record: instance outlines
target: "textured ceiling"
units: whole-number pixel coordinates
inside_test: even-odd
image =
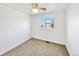
[[[32,8],[31,3],[0,3],[0,5],[3,5],[16,10],[21,12],[29,14],[33,14],[31,10],[32,10]],[[61,11],[66,10],[66,8],[67,8],[69,4],[67,3],[38,3],[40,7],[44,7],[48,9],[44,12],[48,12]],[[42,13],[44,11],[39,12]]]

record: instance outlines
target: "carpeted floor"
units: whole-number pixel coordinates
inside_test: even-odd
[[[13,49],[2,55],[3,56],[69,56],[69,55],[65,46],[63,45],[58,44],[54,43],[47,42],[40,40],[32,38],[32,39],[29,40],[17,47]]]

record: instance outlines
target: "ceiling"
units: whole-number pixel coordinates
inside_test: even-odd
[[[32,9],[32,4],[30,3],[0,3],[0,5],[3,5],[16,10],[21,12],[29,14],[33,14]],[[45,12],[49,12],[62,11],[67,9],[65,8],[67,8],[69,4],[67,3],[38,3],[40,7],[44,7],[48,9],[46,11],[42,11],[39,13]]]

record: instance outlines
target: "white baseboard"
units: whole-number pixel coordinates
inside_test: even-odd
[[[71,57],[70,49],[67,43],[66,46],[66,47],[69,54]]]
[[[16,47],[20,45],[31,38],[34,38],[47,41],[46,39],[35,37],[30,37],[23,39],[23,41],[22,41],[17,44],[13,46],[8,49],[4,50],[6,51],[1,51],[0,55],[1,55],[7,52]],[[55,42],[53,43],[57,43],[59,44],[66,45],[64,44],[59,42]],[[48,42],[53,42],[53,41],[48,40],[50,41]],[[69,51],[68,50],[68,52],[69,52]]]
[[[59,44],[64,45],[66,44],[64,43],[55,41],[42,38],[33,36],[31,37],[34,38],[47,41]]]
[[[41,38],[35,37],[31,37],[33,38],[41,40],[47,41],[55,43],[60,44],[65,46],[70,56],[71,56],[71,54],[68,46],[67,43],[63,43],[65,44],[58,42],[47,40],[45,40]]]
[[[23,39],[23,41],[22,41],[17,44],[13,46],[8,49],[4,50],[6,51],[1,51],[0,55],[1,55],[7,52],[16,47],[20,45],[31,38],[32,37],[28,37],[28,38]]]

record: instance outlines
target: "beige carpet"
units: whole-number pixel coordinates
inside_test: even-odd
[[[17,47],[13,49],[2,55],[3,56],[68,56],[69,55],[65,46],[59,44],[46,42],[41,40],[35,39],[34,40],[33,38],[29,40]]]

